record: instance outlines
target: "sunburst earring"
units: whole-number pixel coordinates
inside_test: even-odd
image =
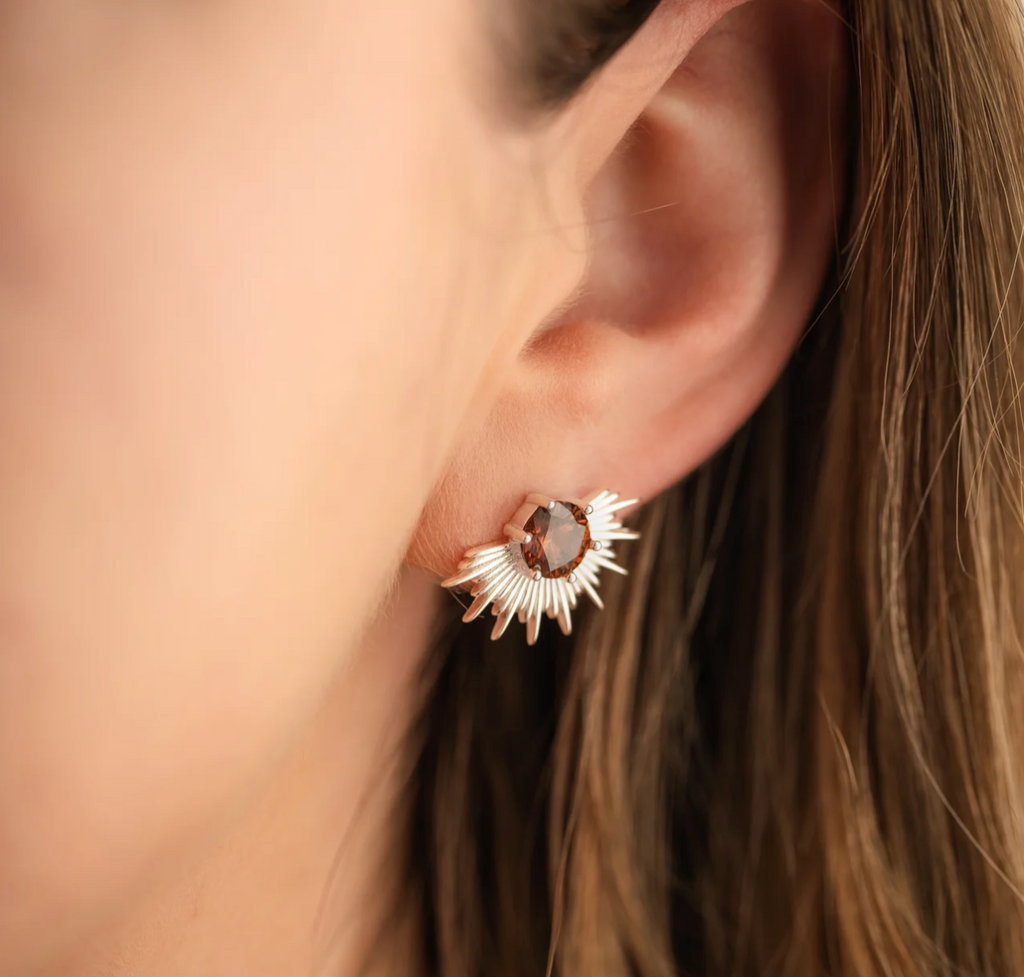
[[[620,501],[618,494],[603,490],[583,501],[562,501],[531,493],[504,528],[508,540],[472,548],[465,555],[456,574],[441,583],[444,588],[468,590],[474,599],[463,618],[466,623],[478,618],[490,604],[497,619],[491,635],[495,641],[503,635],[514,617],[527,626],[527,639],[530,646],[536,643],[543,615],[556,619],[566,636],[572,632],[572,612],[578,605],[579,596],[585,592],[598,607],[604,607],[598,592],[602,568],[625,575],[627,571],[617,563],[613,546],[617,541],[639,539],[639,533],[622,527],[618,513],[638,504],[638,500]]]

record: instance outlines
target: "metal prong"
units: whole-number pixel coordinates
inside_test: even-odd
[[[595,508],[596,509],[599,505],[603,505],[609,498],[613,494],[606,490],[596,493],[587,500],[587,504]]]
[[[492,640],[497,641],[507,630],[514,616],[506,611],[503,611],[498,617],[491,634]]]
[[[568,597],[570,591],[568,586],[563,583],[557,588],[557,618],[562,632],[567,636],[572,633],[572,627],[571,614]]]
[[[547,507],[549,510],[553,510],[556,506],[557,502],[553,500],[548,503]]]
[[[585,515],[589,516],[594,514],[595,510],[593,505],[587,505],[584,510]]]
[[[505,534],[513,541],[523,544],[527,544],[531,542],[533,537],[530,533],[512,523],[507,523],[504,527]]]
[[[596,556],[595,561],[597,565],[606,569],[624,576],[627,576],[630,571],[613,561],[600,556]]]
[[[506,549],[507,543],[504,542],[500,543],[492,543],[474,547],[466,551],[464,559],[479,558],[492,554],[497,554]]]
[[[567,577],[567,582],[574,585],[577,581],[577,575],[574,573],[570,573]]]
[[[606,513],[610,515],[620,511],[640,504],[642,500],[635,498],[622,501],[618,501],[605,507]]]
[[[489,576],[499,570],[501,566],[507,562],[507,555],[478,565],[471,565],[461,570],[458,574],[443,581],[440,586],[449,589],[464,586],[472,582]]]
[[[464,615],[462,619],[464,623],[469,623],[479,617],[487,607],[491,599],[489,594],[484,593],[476,597],[476,598]]]
[[[603,602],[598,594],[596,589],[586,577],[583,577],[581,581],[584,590],[598,608],[603,609]]]
[[[534,580],[538,581],[542,580],[543,576],[542,571],[538,569],[535,569],[532,575]]]
[[[596,552],[600,552],[604,548],[604,544],[599,540],[593,540],[591,544],[591,548]]]
[[[540,587],[536,586],[530,586],[526,603],[526,611],[524,623],[528,623],[539,616]]]

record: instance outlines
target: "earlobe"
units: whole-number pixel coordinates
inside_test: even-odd
[[[612,484],[628,495],[650,498],[698,466],[739,428],[775,382],[807,323],[831,260],[841,185],[845,79],[841,23],[833,10],[804,0],[766,0],[734,8],[690,51],[589,185],[590,270],[576,300],[527,344],[502,390],[491,424],[461,450],[424,521],[425,529],[472,496],[504,512],[517,495],[540,488],[573,497],[595,485]],[[413,558],[440,573],[449,570],[457,556],[434,537],[435,547],[413,549]],[[471,530],[485,539],[490,522]],[[600,99],[600,85],[588,97]]]

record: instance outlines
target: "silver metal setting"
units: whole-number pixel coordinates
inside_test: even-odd
[[[489,605],[496,619],[491,639],[501,638],[515,617],[527,626],[527,643],[535,645],[543,616],[557,620],[563,633],[569,635],[572,631],[572,613],[584,593],[601,609],[603,604],[598,593],[601,569],[625,575],[627,571],[617,563],[613,542],[639,539],[639,533],[623,527],[618,513],[638,504],[636,499],[621,501],[616,493],[601,491],[581,501],[567,500],[584,511],[590,531],[591,543],[579,565],[566,577],[544,577],[539,570],[530,570],[522,549],[533,538],[523,529],[537,508],[553,508],[559,500],[531,493],[504,528],[508,540],[475,547],[466,552],[456,574],[442,582],[443,587],[454,590],[468,590],[474,599],[462,619],[467,623],[482,615]]]

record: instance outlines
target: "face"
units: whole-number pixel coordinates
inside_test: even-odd
[[[304,0],[217,0],[204,4],[36,0],[0,12],[0,729],[0,971],[7,973],[84,919],[112,903],[149,867],[231,805],[264,771],[353,648],[394,572],[451,445],[489,403],[485,372],[515,356],[540,318],[574,286],[582,269],[582,250],[551,228],[563,199],[531,164],[539,153],[568,175],[577,146],[556,124],[520,131],[497,111],[482,6],[470,0],[382,0],[369,4]]]
[[[516,60],[544,74],[544,22],[585,1],[379,0],[35,1],[0,5],[0,971],[17,975],[132,900],[146,879],[179,860],[241,807],[312,715],[331,678],[348,665],[405,556],[437,572],[451,569],[461,549],[495,534],[527,490],[576,493],[605,486],[647,498],[695,466],[734,431],[774,381],[813,309],[834,238],[842,100],[839,20],[827,6],[797,0],[664,2],[642,33],[576,99],[538,114],[512,80]],[[606,1],[603,22],[650,12],[654,0]]]

